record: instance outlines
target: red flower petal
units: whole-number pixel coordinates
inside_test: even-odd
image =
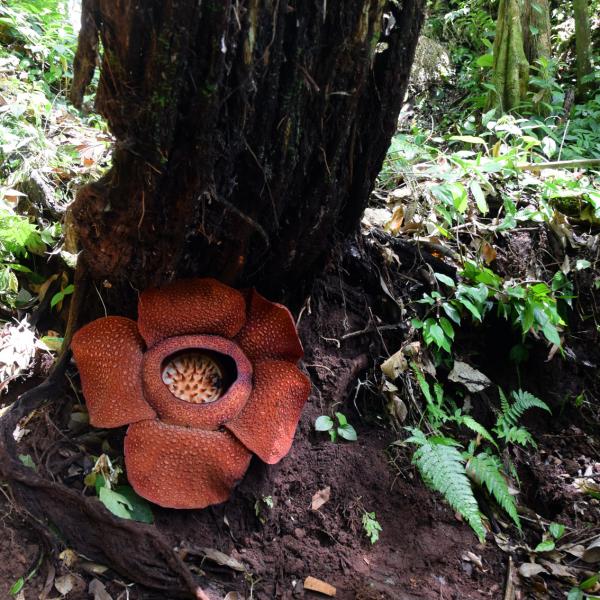
[[[93,321],[76,332],[71,343],[73,354],[80,373],[82,387],[92,426],[112,428],[139,421],[156,417],[155,413],[145,400],[142,391],[142,356],[144,344],[138,332],[136,322],[126,318],[112,316]]]
[[[151,405],[157,412],[161,420],[169,424],[193,427],[211,430],[217,429],[222,423],[238,414],[248,399],[252,390],[252,366],[244,354],[234,342],[220,337],[205,335],[171,337],[155,346],[144,355],[143,366],[143,380],[145,395]],[[194,404],[180,399],[173,395],[162,379],[162,370],[167,357],[185,350],[195,350],[195,349],[212,351],[230,357],[235,363],[237,377],[223,396],[216,401],[203,404]]]
[[[239,332],[245,321],[245,300],[240,292],[213,279],[188,279],[176,281],[161,288],[148,289],[141,294],[138,307],[138,324],[140,332],[149,347],[168,337],[190,334],[210,334],[231,338]]]
[[[311,382],[295,365],[286,361],[264,360],[254,364],[254,387],[251,397],[240,414],[225,425],[247,448],[256,454],[266,463],[273,464],[277,462],[287,454],[291,446],[296,428],[301,412],[310,392]]]
[[[201,508],[227,500],[235,483],[242,478],[249,465],[251,453],[228,432],[198,430],[164,424],[154,419],[134,424],[129,427],[125,441],[125,460],[129,482],[139,495],[161,506],[171,508]]]
[[[291,313],[285,306],[267,300],[255,290],[251,290],[248,294],[248,310],[246,324],[237,336],[236,340],[251,361],[270,358],[287,360],[294,362],[303,357],[303,351]]]

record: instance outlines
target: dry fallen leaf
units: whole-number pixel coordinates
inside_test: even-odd
[[[541,563],[553,576],[562,578],[566,579],[573,584],[577,582],[578,575],[576,571],[566,566],[559,563],[542,560]]]
[[[585,550],[582,555],[582,560],[588,563],[593,563],[600,562],[600,537],[598,537],[589,544]]]
[[[482,570],[484,569],[481,557],[472,552],[468,551],[466,553],[461,556],[463,557],[461,557],[463,561],[470,562],[477,566],[478,568]]]
[[[56,578],[54,582],[54,586],[58,592],[62,595],[67,595],[73,588],[75,584],[75,580],[73,574],[68,574]]]
[[[400,204],[393,212],[391,220],[386,224],[385,228],[389,233],[393,235],[397,235],[401,230],[403,224],[404,218],[404,207]]]
[[[79,557],[76,552],[71,549],[67,548],[59,554],[59,557],[66,567],[69,568],[76,564],[79,559]]]
[[[455,361],[452,371],[448,376],[448,380],[463,384],[470,392],[474,393],[479,392],[489,387],[492,383],[487,376],[472,367],[468,364],[460,361]]]
[[[530,578],[540,574],[540,573],[544,573],[548,574],[548,571],[542,566],[538,564],[534,563],[522,563],[519,568],[518,571],[521,576],[526,578]]]
[[[581,544],[576,544],[569,546],[561,546],[561,551],[565,551],[569,554],[578,558],[582,558],[585,551],[585,547]]]
[[[393,381],[408,368],[408,363],[403,350],[399,350],[382,363],[380,367],[385,376],[389,379]]]
[[[337,591],[335,587],[323,581],[308,575],[304,582],[304,589],[317,592],[331,597],[335,596]]]
[[[241,572],[246,572],[246,567],[241,562],[222,552],[213,548],[203,547],[201,550],[205,557],[215,563],[232,569],[233,570]]]
[[[325,503],[329,501],[331,492],[331,488],[332,487],[328,486],[323,489],[318,491],[314,494],[312,498],[311,509],[315,511],[322,507]]]
[[[113,600],[111,595],[108,593],[104,584],[97,579],[94,579],[90,582],[88,590],[89,594],[93,597],[93,600]]]
[[[495,260],[497,256],[497,252],[493,246],[487,242],[485,242],[481,245],[480,250],[481,254],[485,261],[488,265]]]

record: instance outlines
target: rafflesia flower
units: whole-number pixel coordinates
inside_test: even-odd
[[[129,425],[124,444],[125,461],[129,482],[138,494],[159,505],[174,508],[200,508],[226,500],[235,484],[246,472],[253,453],[269,465],[278,462],[289,451],[302,408],[310,392],[310,381],[296,366],[303,352],[291,315],[285,307],[268,301],[255,291],[240,292],[212,279],[179,280],[160,289],[149,289],[140,295],[137,321],[115,316],[98,319],[79,330],[72,340],[72,350],[79,370],[91,424],[97,427],[112,428]]]

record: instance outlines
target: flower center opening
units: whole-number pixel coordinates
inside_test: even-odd
[[[173,395],[180,399],[190,403],[199,404],[215,402],[224,394],[228,387],[226,380],[226,372],[221,361],[207,352],[198,350],[199,351],[188,351],[169,357],[163,367],[162,372],[162,380]]]

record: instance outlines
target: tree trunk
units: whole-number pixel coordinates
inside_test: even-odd
[[[551,48],[551,34],[550,11],[549,0],[524,0],[522,7],[523,7],[521,19],[522,23],[523,41],[523,45],[525,56],[529,64],[533,66],[541,59],[546,61],[550,59],[552,55]]]
[[[201,274],[213,276],[236,286],[256,285],[277,298],[298,291],[318,270],[338,233],[343,235],[356,226],[384,158],[404,96],[422,17],[421,0],[389,1],[382,0],[294,2],[290,0],[205,1],[181,0],[150,0],[141,6],[131,0],[85,0],[82,29],[76,64],[76,85],[70,96],[79,102],[92,75],[98,32],[104,51],[96,103],[117,139],[111,170],[99,181],[81,189],[71,210],[83,260],[94,281],[127,282],[138,289],[178,276]]]
[[[524,0],[522,7],[521,23],[523,38],[523,47],[526,59],[534,72],[535,78],[539,81],[549,81],[554,75],[550,60],[552,55],[551,46],[551,29],[549,0]],[[533,79],[529,81],[529,90],[535,92],[533,98],[534,108],[537,114],[544,115],[549,113],[548,104],[551,98],[551,91],[548,86],[540,86]]]
[[[585,77],[592,73],[591,61],[590,57],[591,51],[591,44],[590,21],[588,4],[588,0],[574,0],[573,4],[574,9],[576,47],[576,56],[577,98],[581,100],[585,98],[589,89],[590,85],[584,81]]]
[[[499,107],[505,113],[517,106],[524,98],[527,90],[529,65],[524,53],[519,0],[500,0],[493,52],[493,78],[495,86],[495,93],[491,99],[491,104]]]

